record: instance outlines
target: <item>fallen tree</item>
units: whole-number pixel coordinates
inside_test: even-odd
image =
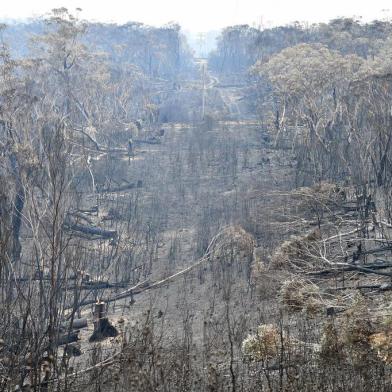
[[[115,230],[108,230],[93,226],[88,226],[79,224],[77,223],[67,222],[65,223],[64,224],[64,229],[72,231],[82,233],[88,235],[94,236],[98,236],[105,239],[117,238],[117,231]]]
[[[142,181],[140,180],[136,183],[130,183],[122,185],[115,187],[110,187],[97,189],[98,192],[101,193],[120,192],[133,189],[136,188],[141,188],[142,186]]]
[[[223,240],[227,234],[230,227],[225,227],[211,240],[203,257],[198,260],[190,266],[170,276],[154,282],[144,281],[116,295],[100,299],[101,301],[107,303],[112,302],[139,294],[145,291],[161,287],[190,272],[205,262],[210,262],[215,252],[217,252],[227,244]],[[90,305],[96,303],[96,299],[89,300],[85,299],[78,303],[78,307]],[[66,308],[66,310],[74,309],[74,305]],[[89,294],[84,297],[87,298]]]

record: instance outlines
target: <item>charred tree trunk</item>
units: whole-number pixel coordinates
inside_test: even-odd
[[[19,260],[21,252],[20,236],[20,232],[22,223],[22,212],[24,207],[25,201],[25,194],[21,179],[20,168],[18,163],[17,158],[13,152],[10,157],[10,161],[16,184],[16,192],[14,198],[12,216],[12,258],[14,263]]]

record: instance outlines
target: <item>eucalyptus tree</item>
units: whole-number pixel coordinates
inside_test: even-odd
[[[59,328],[64,319],[66,308],[73,303],[73,294],[66,290],[68,278],[77,270],[79,259],[71,257],[70,246],[72,238],[65,230],[65,222],[75,202],[73,195],[73,180],[75,172],[73,157],[74,123],[80,116],[76,93],[77,87],[75,75],[76,66],[84,48],[77,42],[85,27],[64,9],[54,10],[52,17],[47,20],[48,32],[35,40],[36,56],[18,61],[12,60],[4,45],[2,53],[0,88],[1,112],[1,162],[9,189],[11,202],[4,197],[4,213],[11,211],[10,224],[12,232],[11,248],[2,252],[7,266],[7,279],[2,280],[2,304],[1,333],[6,345],[5,351],[9,359],[4,371],[11,384],[23,384],[28,375],[32,384],[40,384],[42,356],[46,353],[50,357],[55,375],[61,371],[57,364]],[[1,229],[2,242],[7,240],[7,230]],[[12,206],[7,208],[7,201]]]
[[[329,176],[339,176],[346,164],[344,147],[348,144],[349,135],[345,126],[346,120],[343,114],[343,105],[350,84],[364,60],[354,55],[344,56],[321,45],[302,44],[285,49],[265,63],[257,62],[253,68],[254,74],[264,76],[272,84],[273,94],[279,103],[278,111],[276,118],[277,138],[283,131],[291,131],[291,137],[298,141],[303,150],[300,165],[307,165],[300,170],[310,171],[311,178],[317,181],[325,179]]]

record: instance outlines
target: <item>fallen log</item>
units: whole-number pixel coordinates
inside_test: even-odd
[[[348,286],[333,288],[328,289],[331,291],[357,290],[366,289],[368,289],[382,291],[388,291],[392,290],[392,284],[386,283],[379,285],[364,285]]]
[[[136,183],[131,183],[115,187],[113,187],[98,189],[99,194],[100,193],[119,192],[136,188],[141,188],[142,186],[142,181],[140,180]]]
[[[69,215],[77,219],[82,220],[86,222],[91,225],[93,224],[93,222],[90,217],[87,216],[83,213],[79,211],[77,211],[69,213]]]
[[[98,213],[98,205],[96,205],[88,209],[80,209],[77,211],[81,213],[85,213],[89,214]]]
[[[342,208],[346,211],[358,211],[363,210],[368,207],[365,203],[360,204],[354,201],[348,201],[343,204],[342,203]]]
[[[113,288],[124,288],[128,286],[128,284],[126,283],[119,283],[99,282],[90,282],[80,285],[71,285],[73,286],[64,287],[64,290],[93,290],[91,291],[97,290]]]
[[[82,355],[82,352],[79,346],[74,343],[70,343],[72,344],[68,344],[64,349],[65,353],[68,357],[78,357]]]
[[[29,277],[16,277],[14,281],[19,282],[42,281],[47,281],[51,279],[51,278],[49,274],[43,274],[42,271],[36,270],[33,276]],[[89,281],[89,274],[85,273],[83,274],[85,275],[75,274],[71,275],[67,277],[68,280],[72,280],[73,281],[77,279],[82,278],[82,282],[85,283]],[[95,282],[91,284],[98,283],[103,283],[101,282]]]
[[[115,230],[107,230],[97,227],[90,226],[86,226],[74,223],[66,222],[68,223],[64,223],[64,225],[66,229],[74,231],[93,236],[99,236],[103,238],[116,238],[117,236],[117,231]]]
[[[63,323],[60,327],[61,330],[66,330],[70,328],[71,326],[71,329],[78,329],[87,328],[88,324],[87,319],[85,318],[81,318],[79,319],[74,319],[71,325],[68,323],[67,322]]]
[[[133,140],[134,144],[151,144],[155,145],[157,144],[161,144],[161,140],[159,138],[155,137],[148,139],[139,139]]]
[[[78,335],[79,331],[74,331],[76,332],[71,332],[66,334],[60,335],[59,336],[56,342],[57,346],[59,346],[76,342],[79,340],[79,336]]]
[[[384,251],[388,251],[392,250],[392,245],[388,245],[390,246],[386,246],[372,249],[361,251],[361,254],[367,255],[365,254],[371,254],[380,253]]]
[[[104,298],[103,301],[109,303],[109,302],[113,302],[131,296],[142,293],[143,291],[147,290],[152,287],[148,281],[144,281],[121,293],[112,297]],[[78,304],[79,307],[93,304],[97,303],[96,302],[95,298],[90,300],[84,300],[79,303]],[[68,310],[73,309],[74,305],[66,308]]]
[[[372,264],[367,264],[362,266],[358,265],[351,265],[326,269],[319,271],[314,271],[307,273],[310,275],[317,276],[321,276],[343,272],[357,271],[362,272],[360,271],[369,273],[370,271],[369,270],[376,272],[376,271],[389,268],[392,268],[392,263],[376,263]]]

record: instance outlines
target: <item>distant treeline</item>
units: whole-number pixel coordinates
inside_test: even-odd
[[[142,72],[148,76],[169,79],[174,79],[184,72],[189,72],[192,68],[192,53],[178,24],[172,24],[157,28],[140,23],[132,22],[122,25],[84,22],[86,31],[83,37],[84,44],[93,50],[105,53],[114,64],[131,64],[140,68]],[[30,52],[30,42],[32,35],[42,35],[47,27],[44,19],[35,19],[30,21],[21,23],[11,22],[4,31],[4,40],[8,45],[13,56],[18,58],[28,56]]]
[[[209,64],[214,71],[224,73],[233,73],[244,72],[258,60],[266,61],[273,55],[288,47],[294,46],[303,43],[313,44],[318,43],[325,45],[330,49],[339,51],[343,54],[355,54],[361,57],[366,58],[374,56],[387,38],[391,35],[392,27],[391,23],[386,21],[374,21],[366,24],[352,18],[343,18],[333,20],[327,24],[305,24],[295,23],[291,25],[265,29],[257,29],[244,24],[225,28],[218,40],[216,51],[212,52],[209,57]]]

